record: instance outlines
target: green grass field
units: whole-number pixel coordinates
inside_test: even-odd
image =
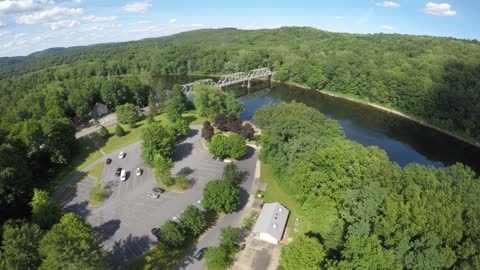
[[[268,183],[268,186],[265,192],[260,192],[263,196],[264,201],[268,203],[273,202],[278,202],[282,204],[290,210],[290,215],[288,223],[288,227],[290,228],[290,236],[294,236],[300,233],[306,233],[311,231],[317,233],[319,233],[323,236],[328,234],[331,230],[337,217],[336,216],[336,211],[333,205],[326,205],[307,211],[303,210],[295,198],[295,196],[292,191],[285,186],[274,174],[270,165],[262,163],[261,166],[261,176],[260,178],[262,182]],[[299,218],[298,232],[294,232],[296,218]]]

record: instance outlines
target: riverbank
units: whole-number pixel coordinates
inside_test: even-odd
[[[295,83],[291,82],[283,82],[275,80],[272,80],[272,82],[279,83],[300,88],[306,90],[312,90],[321,93],[321,94],[350,101],[355,103],[364,105],[375,108],[384,112],[390,113],[401,117],[435,130],[442,133],[450,136],[461,141],[469,144],[475,147],[480,149],[480,143],[473,139],[464,137],[464,136],[440,127],[431,124],[425,121],[398,111],[394,109],[390,108],[364,100],[358,97],[347,96],[339,93],[336,93],[325,90],[313,89],[309,87]]]
[[[474,139],[466,137],[466,136],[437,126],[429,123],[427,121],[423,120],[411,115],[408,115],[397,110],[390,108],[374,103],[370,102],[359,97],[354,97],[332,92],[325,90],[313,89],[309,87],[299,84],[291,82],[283,82],[276,80],[272,80],[272,82],[283,84],[296,87],[307,90],[313,90],[325,95],[346,100],[359,104],[365,105],[370,107],[375,108],[384,112],[390,113],[395,115],[409,120],[447,135],[480,149],[480,142]],[[151,77],[158,76],[177,76],[181,75],[188,76],[204,76],[210,78],[220,78],[222,75],[209,75],[193,73],[189,73],[187,74],[152,74]],[[131,74],[133,75],[128,76],[140,76]]]

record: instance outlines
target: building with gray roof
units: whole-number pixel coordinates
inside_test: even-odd
[[[278,244],[282,240],[287,224],[289,214],[289,210],[285,207],[279,203],[265,203],[263,207],[252,231],[253,235],[258,239],[274,244]]]

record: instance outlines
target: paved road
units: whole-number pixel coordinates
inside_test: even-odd
[[[77,139],[88,135],[97,131],[102,127],[100,126],[105,126],[105,127],[113,125],[117,123],[117,118],[115,113],[111,113],[99,119],[98,120],[100,125],[98,126],[87,127],[82,129],[76,133],[76,137]]]
[[[205,259],[198,261],[192,257],[202,247],[219,246],[219,238],[221,229],[229,226],[240,227],[242,222],[242,213],[248,201],[249,195],[254,192],[253,187],[254,189],[253,181],[254,181],[257,158],[258,151],[249,146],[247,149],[247,154],[245,159],[238,162],[236,164],[240,170],[246,172],[246,177],[241,186],[241,203],[239,209],[235,212],[225,215],[218,221],[216,225],[206,232],[198,242],[194,246],[187,257],[183,261],[176,269],[197,270],[201,270],[205,269]]]
[[[140,142],[135,143],[108,155],[93,163],[104,162],[105,158],[109,157],[113,159],[112,164],[106,166],[102,175],[102,181],[107,187],[108,197],[100,207],[93,208],[88,205],[88,192],[94,181],[88,177],[77,186],[74,192],[63,201],[62,206],[66,212],[74,212],[85,218],[95,229],[96,237],[108,254],[108,259],[113,269],[119,269],[134,258],[143,254],[157,242],[150,232],[151,228],[157,227],[173,217],[179,215],[188,205],[195,204],[201,199],[204,187],[210,180],[221,179],[225,163],[212,160],[210,154],[203,147],[200,140],[200,125],[192,127],[188,137],[176,146],[176,154],[172,171],[175,174],[181,171],[194,181],[192,188],[183,193],[164,192],[158,200],[146,198],[146,194],[156,185],[153,174],[151,169],[144,165],[140,155]],[[239,166],[243,169],[247,168],[249,164],[253,165],[251,174],[253,178],[255,167],[256,151],[250,150],[250,154],[246,160],[239,162]],[[118,166],[131,172],[126,182],[121,182],[113,174]],[[143,168],[144,172],[142,176],[137,177],[134,172],[137,167]],[[226,217],[218,223],[226,222],[235,217],[235,213]],[[118,159],[118,154],[121,150],[127,153],[125,159]],[[212,241],[217,241],[217,236],[212,236]],[[207,234],[200,243],[205,239],[210,238]],[[245,192],[242,192],[242,198],[246,196]],[[214,234],[217,227],[211,229]],[[243,184],[247,185],[251,179]]]

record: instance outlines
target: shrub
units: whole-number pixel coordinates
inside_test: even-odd
[[[246,143],[244,139],[240,135],[236,134],[232,134],[228,137],[221,134],[215,134],[212,138],[209,150],[212,155],[223,158],[226,157],[230,157],[236,159],[238,159],[245,155],[246,151]]]
[[[227,122],[227,118],[225,114],[221,113],[220,113],[216,115],[214,122],[216,128],[222,131],[228,131]]]
[[[224,167],[223,178],[226,181],[230,182],[235,185],[238,186],[240,185],[243,179],[243,173],[240,172],[235,164],[231,163],[229,164],[228,164]]]
[[[125,131],[124,130],[121,126],[122,125],[118,124],[116,125],[115,134],[116,136],[121,137],[125,135]]]
[[[91,205],[97,205],[103,202],[105,197],[106,188],[97,181],[94,186],[90,189],[89,193],[90,197],[90,201],[89,201]]]
[[[175,177],[174,182],[177,186],[184,190],[188,189],[189,187],[189,181],[187,176],[185,175],[179,175]]]
[[[99,134],[101,138],[106,139],[108,139],[110,136],[110,134],[108,130],[103,126],[102,125],[99,131]]]
[[[205,255],[207,267],[210,270],[223,270],[228,268],[231,264],[231,258],[229,258],[227,251],[222,247],[209,247]]]
[[[210,142],[212,137],[214,134],[214,130],[209,121],[205,121],[203,124],[203,127],[201,133],[201,137]]]
[[[240,134],[243,138],[250,140],[254,139],[255,130],[254,129],[251,124],[247,123],[246,123],[241,127],[239,135]]]
[[[116,112],[118,121],[122,124],[129,124],[133,122],[134,123],[140,120],[140,117],[136,108],[135,105],[129,103],[125,103],[127,104],[117,106],[116,108]]]

